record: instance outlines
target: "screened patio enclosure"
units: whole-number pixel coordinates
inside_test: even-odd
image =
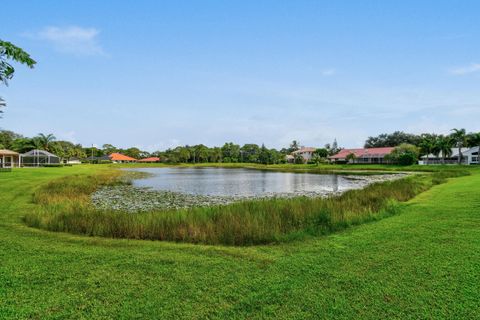
[[[23,166],[42,166],[48,164],[59,164],[61,159],[57,156],[47,151],[43,150],[39,150],[35,149],[37,150],[32,150],[28,152],[21,155],[21,162]]]

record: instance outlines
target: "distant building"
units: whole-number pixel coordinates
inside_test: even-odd
[[[63,163],[66,164],[72,165],[77,164],[81,164],[81,160],[75,157],[69,157],[71,158],[67,158],[63,159]]]
[[[457,148],[453,147],[451,150],[450,155],[444,158],[442,152],[436,155],[434,154],[424,155],[419,158],[421,159],[419,162],[420,165],[443,164],[458,164],[459,153]],[[473,164],[479,164],[479,157],[478,152],[479,146],[471,148],[461,148],[462,159],[460,163],[468,165]]]
[[[305,163],[309,162],[312,158],[314,153],[317,149],[313,147],[302,147],[298,150],[297,150],[286,156],[286,161],[290,163],[291,163],[295,162],[295,158],[299,156],[303,157],[303,162]]]
[[[99,156],[100,157],[93,156],[87,157],[85,160],[92,163],[99,163],[103,161],[110,161],[113,163],[130,163],[137,162],[138,160],[134,158],[118,153],[113,153],[109,155]]]
[[[53,164],[60,164],[60,158],[56,155],[49,152],[45,150],[34,149],[25,153],[21,155],[21,162],[22,166],[41,166]]]
[[[289,154],[290,155],[286,155],[285,158],[286,162],[289,163],[294,163],[295,157],[293,155]]]
[[[10,150],[4,149],[0,149],[0,168],[7,168],[18,167],[21,165],[19,153]]]
[[[348,149],[343,149],[338,153],[334,155],[329,157],[329,161],[336,163],[347,163],[370,164],[381,164],[389,162],[384,158],[393,151],[395,147],[384,147],[380,148],[370,148]],[[350,154],[354,155],[353,159],[349,159]]]
[[[110,160],[114,163],[128,163],[137,162],[138,160],[134,158],[124,155],[120,153],[113,153],[108,156]]]
[[[477,165],[480,164],[480,156],[479,152],[480,147],[478,146],[476,147],[470,148],[470,149],[462,153],[462,157],[465,159],[466,163],[470,165],[477,164]]]

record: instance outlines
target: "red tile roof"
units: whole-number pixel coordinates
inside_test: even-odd
[[[137,161],[137,159],[131,157],[118,153],[113,153],[109,155],[110,160],[115,161]]]
[[[160,158],[156,157],[148,157],[150,158],[146,158],[138,160],[138,162],[159,162],[160,160]]]
[[[349,154],[354,153],[357,158],[366,157],[382,157],[386,155],[391,153],[394,149],[394,147],[383,147],[381,148],[374,148],[352,149],[344,149],[335,155],[328,157],[331,159],[345,159]]]

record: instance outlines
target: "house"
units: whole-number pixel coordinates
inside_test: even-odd
[[[113,163],[128,163],[137,162],[137,159],[131,157],[118,153],[113,153],[107,156]]]
[[[20,167],[21,164],[20,157],[19,153],[10,150],[4,149],[0,149],[0,168],[5,168]]]
[[[478,146],[471,148],[468,150],[462,153],[462,157],[465,159],[466,163],[467,164],[471,165],[476,164],[476,165],[480,164],[480,159],[479,152],[480,147]]]
[[[45,150],[34,149],[21,155],[21,162],[22,166],[42,166],[52,164],[60,164],[60,158],[57,156]]]
[[[306,163],[310,161],[313,157],[313,155],[316,150],[316,148],[310,147],[301,147],[301,148],[293,152],[289,155],[286,156],[286,161],[290,163],[291,163],[295,162],[295,158],[299,156],[303,158],[304,163]]]
[[[443,158],[442,151],[437,155],[432,154],[421,156],[421,160],[419,162],[420,165],[443,164],[458,164],[459,153],[458,148],[453,147],[451,150],[450,155]],[[471,148],[461,148],[462,159],[460,163],[468,165],[473,164],[479,164],[479,159],[478,152],[479,146]]]
[[[434,164],[457,164],[458,162],[458,148],[454,147],[449,150],[450,151],[449,155],[444,158],[443,153],[444,152],[438,152],[440,153],[436,155],[434,154],[430,154],[421,156],[419,162],[417,162],[421,165]],[[461,148],[462,155],[463,157],[463,153],[469,150],[469,148]]]
[[[338,153],[334,155],[329,157],[329,161],[336,163],[347,163],[370,164],[376,164],[389,163],[385,157],[393,151],[395,147],[383,147],[379,148],[369,148],[347,149],[343,149]],[[349,159],[350,154],[354,155],[353,159]]]
[[[75,157],[71,157],[69,158],[63,159],[63,163],[66,164],[70,165],[81,164],[81,160]]]
[[[109,155],[97,156],[90,156],[85,159],[87,161],[91,163],[111,162],[114,163],[128,163],[137,162],[137,159],[124,155],[120,153],[113,153]]]
[[[156,157],[149,157],[147,158],[146,158],[138,160],[138,162],[145,163],[151,163],[160,162],[160,158]]]
[[[286,155],[285,158],[286,162],[289,163],[294,163],[295,157],[293,155],[289,154],[290,155]]]
[[[101,161],[105,161],[109,162],[111,161],[108,155],[103,155],[105,156],[90,156],[86,158],[85,157],[85,162],[86,161],[90,163],[100,163]]]

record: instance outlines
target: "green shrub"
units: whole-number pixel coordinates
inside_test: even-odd
[[[61,167],[65,166],[64,164],[60,163],[53,163],[49,164],[44,164],[41,166],[46,167]]]

